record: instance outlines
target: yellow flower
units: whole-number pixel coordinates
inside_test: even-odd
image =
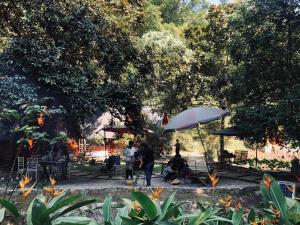
[[[260,224],[261,225],[266,225],[266,222],[264,218],[259,222]]]
[[[275,209],[272,205],[271,208],[272,212],[273,211],[275,217],[273,222],[274,222],[275,225],[280,219],[280,212],[276,207]]]
[[[25,198],[25,199],[29,196],[33,189],[35,185],[35,183],[32,187],[27,190],[23,190],[21,193],[23,198]]]
[[[52,187],[44,187],[43,189],[47,192],[51,194],[52,194],[54,190],[53,189]]]
[[[160,199],[161,193],[162,193],[164,189],[162,188],[157,188],[153,190],[150,191],[152,192],[150,198],[155,201]]]
[[[272,182],[272,180],[269,176],[265,176],[262,182],[267,188],[269,190],[270,190]]]
[[[140,211],[142,208],[140,204],[136,201],[134,201],[132,207],[133,208],[138,211]]]
[[[19,181],[20,190],[22,190],[20,191],[24,190],[25,186],[25,184],[22,179],[21,181]]]
[[[30,194],[32,192],[32,188],[28,189],[28,190],[23,192],[22,195],[22,197],[26,199]]]
[[[255,221],[250,221],[250,224],[253,225],[257,225],[259,224]]]
[[[266,225],[266,220],[265,222],[264,218],[260,221],[250,221],[250,225]]]
[[[55,190],[52,194],[52,197],[55,197],[61,194],[63,192],[59,190]]]
[[[28,177],[29,176],[25,176],[23,177],[23,181],[25,185],[25,186],[30,183],[30,181],[33,179]]]
[[[56,184],[56,180],[54,178],[50,177],[50,182],[52,187],[54,187]]]
[[[242,207],[241,203],[239,202],[238,201],[235,205],[236,210],[240,210]]]
[[[49,201],[48,197],[46,195],[45,197],[44,202],[46,205]]]
[[[213,174],[208,174],[210,180],[212,185],[212,187],[215,187],[218,183],[218,179],[220,178],[217,178],[216,173],[216,172],[211,173]]]
[[[232,196],[228,196],[230,195],[226,196],[218,201],[220,202],[218,203],[222,204],[222,206],[226,209],[230,207],[233,200]]]
[[[20,194],[24,197],[26,198],[30,193],[32,191],[29,191],[29,192],[25,190],[26,185],[29,183],[30,183],[31,180],[32,179],[27,176],[24,176],[21,181],[19,181],[20,190]],[[32,186],[31,190],[33,188]]]
[[[27,176],[24,176],[21,180],[20,182],[19,180],[19,185],[21,190],[25,188],[28,183],[30,183],[31,180],[32,179]]]

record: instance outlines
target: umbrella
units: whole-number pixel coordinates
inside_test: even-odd
[[[165,132],[170,132],[178,130],[184,130],[193,128],[197,128],[199,124],[203,124],[208,123],[212,121],[217,120],[230,114],[228,113],[230,112],[214,107],[194,107],[180,113],[173,118],[171,120],[165,128]]]
[[[229,112],[215,107],[195,107],[188,109],[180,113],[173,118],[172,119],[165,128],[165,132],[170,132],[190,129],[195,128],[197,128],[199,137],[204,150],[205,151],[205,147],[203,139],[201,136],[199,128],[200,123],[201,124],[205,124],[219,119],[228,115],[229,115]]]

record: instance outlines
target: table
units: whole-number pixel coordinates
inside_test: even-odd
[[[68,163],[72,161],[46,161],[40,160],[39,163],[43,169],[42,177],[45,176],[47,177],[45,178],[49,178],[49,174],[48,167],[50,167],[50,174],[53,175],[53,168],[57,168],[57,174],[61,177],[67,176],[66,175],[68,171]]]
[[[161,165],[161,175],[165,167],[168,163],[170,159],[165,158],[163,159],[157,159],[153,162],[159,164]]]

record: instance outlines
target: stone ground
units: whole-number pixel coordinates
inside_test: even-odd
[[[120,177],[116,177],[110,178],[106,177],[95,179],[90,179],[77,176],[79,177],[73,177],[69,180],[63,181],[58,181],[58,188],[65,190],[87,190],[85,189],[94,190],[114,188],[131,188],[131,185],[127,184],[124,178]],[[187,190],[202,189],[212,189],[209,187],[204,187],[200,184],[186,184],[182,183],[178,185],[172,185],[162,180],[161,176],[154,175],[152,179],[152,187],[150,188],[162,187],[166,189],[174,190],[183,189]],[[220,178],[218,183],[217,189],[242,189],[246,187],[258,187],[258,184],[250,182],[242,181],[234,179]],[[136,187],[144,189],[150,189],[145,186],[143,176],[141,176],[138,181]]]

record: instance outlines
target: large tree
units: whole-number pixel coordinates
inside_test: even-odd
[[[198,24],[191,24],[185,31],[185,36],[190,48],[194,51],[197,64],[194,68],[199,73],[203,74],[208,81],[209,79],[209,92],[212,98],[211,100],[211,104],[215,104],[222,107],[227,107],[227,98],[226,94],[229,82],[229,78],[230,70],[232,65],[228,49],[229,44],[231,40],[232,30],[229,22],[234,12],[235,4],[228,4],[226,5],[213,5],[209,8],[205,23],[201,26]]]
[[[234,123],[240,128],[244,136],[253,142],[264,142],[266,137],[269,136],[280,140],[284,139],[286,143],[297,143],[300,139],[299,133],[300,125],[300,46],[300,22],[299,1],[265,0],[252,0],[241,5],[238,9],[235,17],[231,22],[233,29],[236,31],[232,37],[230,51],[232,60],[236,67],[233,71],[230,99],[237,107],[237,112],[233,118]]]
[[[135,28],[128,25],[143,23],[138,20],[128,21],[134,17],[128,16],[128,20],[123,20],[123,23],[116,23],[128,8],[133,11],[132,6],[128,6],[129,3],[122,3],[112,6],[105,2],[99,1],[58,1],[54,0],[42,1],[30,1],[4,0],[0,3],[0,34],[9,40],[9,43],[3,51],[2,60],[9,64],[16,70],[22,73],[31,81],[42,87],[43,91],[55,96],[60,99],[59,103],[63,105],[69,113],[75,117],[83,119],[86,115],[97,111],[111,109],[126,114],[127,110],[142,103],[135,96],[139,94],[132,89],[133,82],[122,83],[122,78],[129,65],[141,65],[137,53],[130,38],[131,32]],[[109,18],[108,12],[110,7],[117,12]]]
[[[145,55],[150,62],[150,71],[143,79],[145,87],[145,99],[148,105],[151,105],[162,111],[166,111],[170,113],[176,113],[183,110],[192,105],[206,100],[206,83],[201,74],[192,72],[195,60],[193,51],[186,47],[183,41],[176,37],[171,32],[157,32],[153,31],[144,34],[141,40],[140,47],[141,54]],[[198,97],[198,92],[202,93],[202,98]]]

